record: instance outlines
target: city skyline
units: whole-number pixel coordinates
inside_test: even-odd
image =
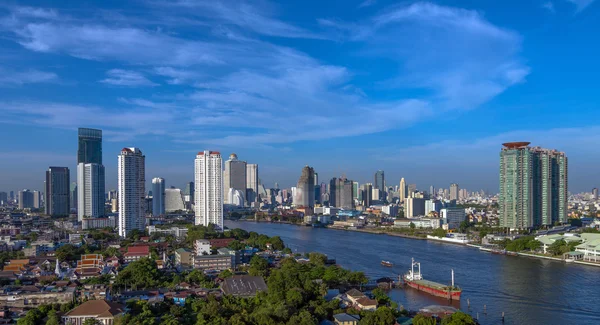
[[[600,154],[591,149],[600,137],[592,78],[600,69],[594,54],[599,45],[589,41],[600,21],[598,1],[554,0],[551,7],[517,1],[460,3],[446,0],[396,3],[383,0],[361,6],[362,0],[324,7],[310,1],[298,8],[296,3],[250,2],[237,6],[232,2],[179,2],[166,6],[164,1],[143,1],[132,4],[97,2],[42,7],[28,3],[0,6],[0,42],[5,50],[0,81],[2,124],[0,136],[7,139],[0,154],[1,192],[26,188],[42,190],[40,173],[50,165],[70,167],[71,179],[76,179],[74,131],[79,127],[103,129],[102,165],[106,166],[106,189],[116,188],[117,174],[114,157],[123,146],[141,147],[148,158],[147,177],[165,177],[167,184],[181,188],[193,178],[193,165],[188,162],[197,150],[209,148],[235,154],[261,166],[261,180],[270,187],[276,182],[288,188],[297,182],[297,170],[309,163],[323,179],[345,175],[360,183],[371,182],[373,173],[383,169],[390,184],[397,184],[402,176],[421,189],[446,187],[455,181],[465,188],[497,191],[497,147],[502,143],[521,140],[570,153],[570,187],[574,193],[597,187],[600,173],[594,166]],[[427,43],[409,36],[415,29],[432,39]],[[519,7],[518,12],[508,14],[504,7]],[[342,165],[339,158],[353,156]]]

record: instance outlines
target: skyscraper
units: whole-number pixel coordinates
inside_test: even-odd
[[[71,182],[70,189],[70,206],[71,210],[77,210],[78,197],[77,186],[77,182],[75,181],[76,182]]]
[[[41,192],[37,191],[33,191],[33,208],[36,209],[40,209],[42,206],[42,196]]]
[[[362,196],[362,205],[366,207],[368,207],[371,205],[372,195],[373,189],[372,184],[368,183],[364,184],[363,183]]]
[[[195,224],[207,226],[212,223],[220,230],[223,230],[223,182],[222,159],[220,152],[206,150],[197,154],[195,161]]]
[[[374,180],[374,184],[373,188],[375,189],[379,189],[380,191],[384,191],[386,190],[385,185],[385,181],[384,172],[383,170],[379,170],[375,173]]]
[[[229,160],[225,161],[225,169],[223,175],[224,183],[225,203],[228,204],[233,204],[233,202],[230,202],[228,193],[241,193],[243,199],[245,200],[247,185],[246,186],[247,178],[247,162],[239,160],[236,154],[232,153],[229,157]]]
[[[188,182],[184,191],[184,201],[187,202],[194,202],[194,182]]]
[[[401,178],[400,184],[399,187],[399,194],[400,202],[404,202],[404,200],[407,196],[408,192],[407,186],[404,178]]]
[[[52,216],[68,216],[70,213],[70,173],[68,167],[51,167],[46,171],[45,206],[45,214]]]
[[[153,216],[165,215],[165,179],[158,177],[152,179],[152,212]]]
[[[82,220],[84,216],[93,217],[99,217],[104,216],[105,190],[105,171],[102,162],[102,130],[86,128],[79,128],[78,133],[77,174],[77,203],[78,221]]]
[[[246,200],[248,203],[250,205],[259,201],[259,193],[258,187],[259,183],[258,172],[258,164],[246,164]]]
[[[340,179],[340,183],[341,187],[340,192],[341,192],[340,207],[347,210],[351,210],[354,209],[353,181],[345,179]]]
[[[119,221],[118,228],[120,237],[126,237],[133,229],[143,230],[145,226],[146,195],[145,184],[145,157],[139,148],[132,147],[122,149],[118,158],[118,199]]]
[[[594,200],[598,200],[598,190],[597,188],[593,188],[592,191],[592,195]]]
[[[329,205],[333,207],[340,207],[341,205],[341,190],[340,179],[339,179],[335,177],[330,180],[329,189]]]
[[[171,188],[163,190],[165,194],[164,199],[164,208],[166,212],[172,212],[181,210],[185,210],[184,199],[184,195],[180,189],[171,187]]]
[[[358,200],[359,187],[359,183],[355,181],[353,181],[353,198],[354,200]]]
[[[565,153],[538,147],[529,147],[529,142],[513,142],[504,144],[500,153],[500,196],[499,201],[500,209],[500,226],[515,229],[529,228],[540,225],[550,225],[556,222],[565,222],[567,217],[568,165],[568,161]]]
[[[450,185],[450,200],[454,200],[458,201],[459,199],[459,185],[455,183],[454,183]]]
[[[433,199],[434,199],[436,195],[434,186],[432,185],[431,184],[429,191],[429,197]]]
[[[102,130],[97,129],[83,128],[79,128],[78,133],[78,144],[77,163],[89,163],[102,164]]]
[[[18,191],[18,208],[20,209],[33,208],[34,206],[34,197],[33,192],[27,189],[25,189],[21,191]]]
[[[105,170],[103,165],[95,163],[79,163],[77,171],[77,179],[78,221],[82,221],[84,217],[90,217],[97,218],[105,215],[105,211],[104,207],[105,201]]]
[[[4,192],[0,192],[0,206],[7,205],[8,203],[8,193]]]
[[[314,207],[315,200],[314,187],[314,169],[306,165],[302,170],[302,172],[297,184],[295,203],[296,206],[309,207]]]

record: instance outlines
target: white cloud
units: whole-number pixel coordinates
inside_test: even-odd
[[[571,3],[576,6],[576,11],[579,12],[583,10],[593,3],[596,0],[565,0]]]
[[[542,3],[542,8],[546,9],[547,10],[552,13],[555,13],[555,8],[553,2],[549,1]]]
[[[375,0],[366,0],[362,2],[361,2],[358,7],[359,8],[369,7],[375,5],[377,1]]]
[[[54,73],[41,71],[32,69],[24,71],[17,71],[7,70],[0,68],[0,85],[17,86],[34,83],[41,83],[52,82],[58,80],[58,76]]]
[[[202,77],[202,74],[195,71],[182,69],[178,69],[171,67],[158,67],[154,68],[154,73],[169,78],[168,83],[174,85],[184,84],[185,83],[197,81]]]
[[[151,81],[138,72],[119,69],[113,69],[106,72],[108,77],[100,81],[100,82],[113,85],[120,86],[132,87],[143,86],[155,86],[159,85]]]

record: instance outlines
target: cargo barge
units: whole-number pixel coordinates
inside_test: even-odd
[[[462,291],[462,289],[454,285],[454,272],[452,269],[452,280],[451,285],[447,285],[423,279],[419,262],[415,262],[413,257],[412,261],[411,268],[402,278],[403,282],[410,287],[415,289],[438,297],[445,298],[452,301],[459,301]]]

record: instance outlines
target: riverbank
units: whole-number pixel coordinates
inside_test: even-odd
[[[532,258],[544,259],[562,262],[564,262],[564,259],[560,258],[543,255],[537,254],[528,253],[520,252],[515,252],[515,256],[522,256]],[[591,266],[600,267],[600,263],[589,262],[585,261],[574,261],[568,264],[575,264]],[[466,246],[479,249],[481,251],[492,252],[493,250],[489,248],[484,247],[480,245],[471,244],[467,244]]]

